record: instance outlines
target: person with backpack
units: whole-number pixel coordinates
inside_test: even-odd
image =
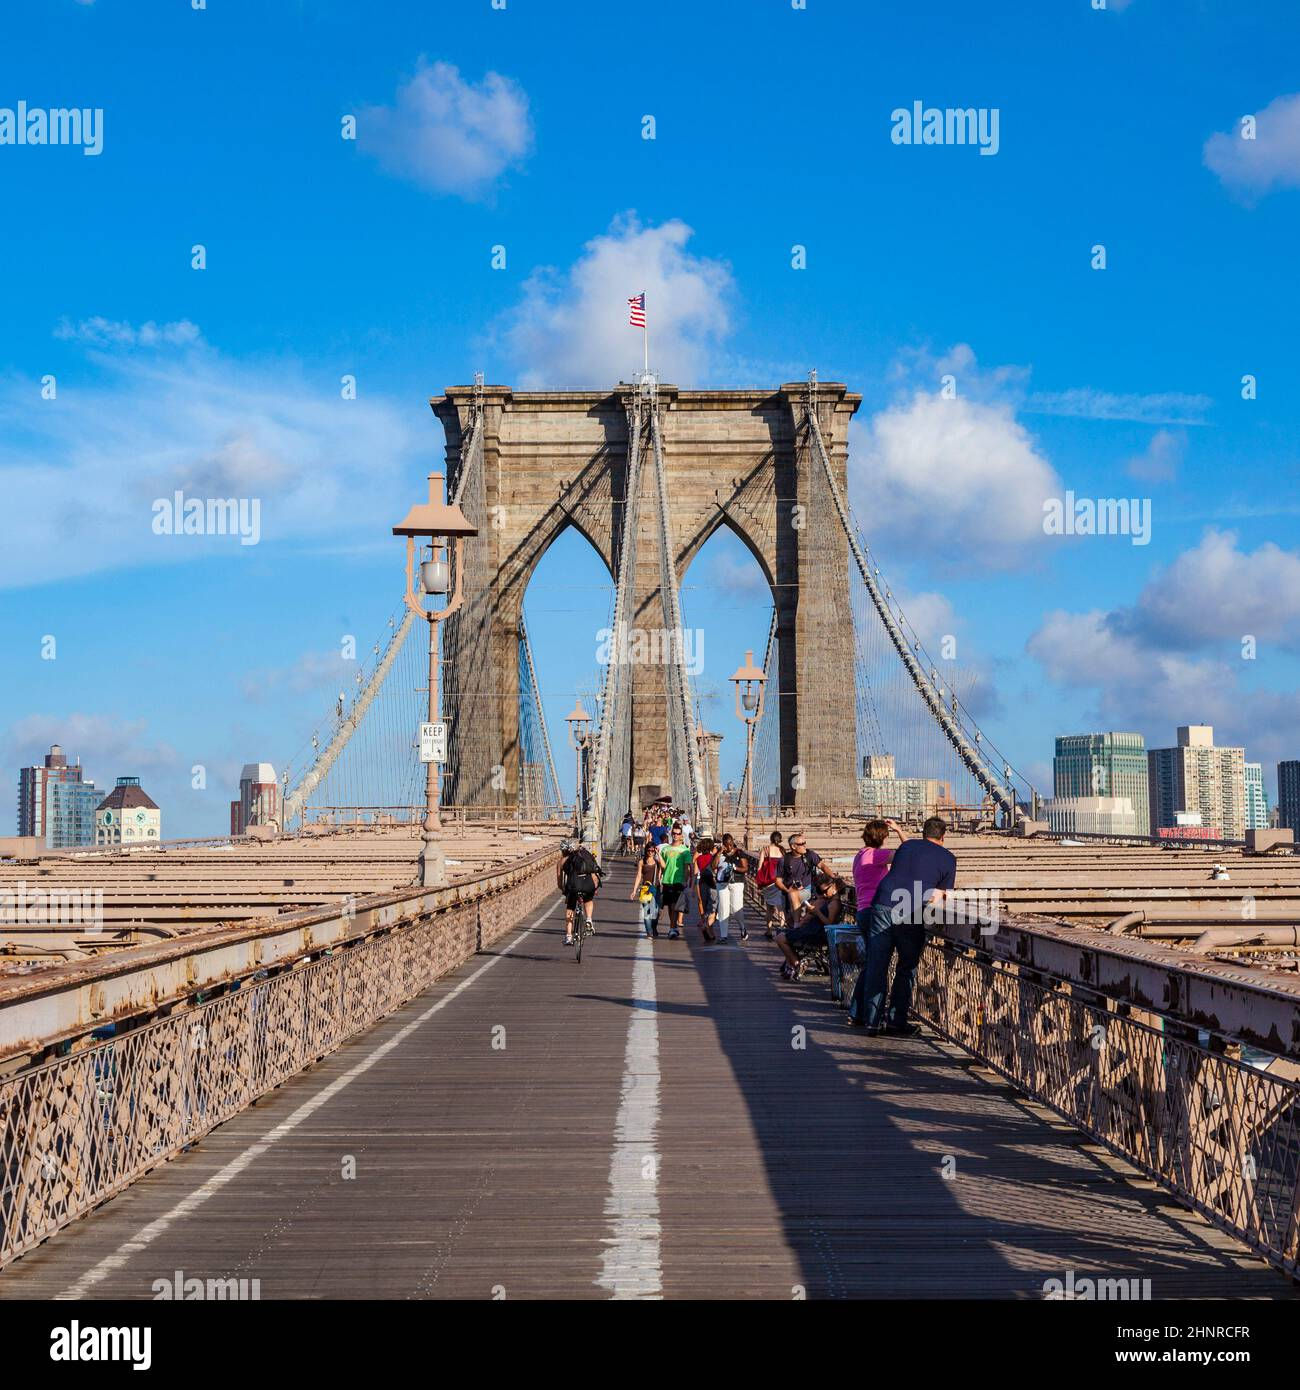
[[[588,932],[594,932],[593,918],[594,900],[603,872],[589,849],[576,840],[564,840],[562,857],[557,865],[557,887],[565,901],[565,945],[572,946],[575,916],[580,904],[584,913]]]
[[[785,926],[785,894],[777,882],[785,852],[780,831],[772,830],[769,842],[759,854],[755,882],[762,895],[766,915],[765,932],[767,940],[773,939],[776,926]]]

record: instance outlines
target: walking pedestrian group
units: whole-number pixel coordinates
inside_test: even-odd
[[[685,812],[659,803],[639,819],[629,810],[621,821],[619,851],[637,860],[630,898],[638,904],[643,935],[656,940],[666,911],[669,940],[681,939],[689,912],[706,944],[748,941],[745,898],[751,876],[762,905],[766,937],[778,945],[783,977],[798,981],[809,958],[824,957],[829,945],[828,929],[840,924],[851,909],[863,941],[864,964],[855,985],[847,1021],[869,1033],[911,1036],[920,1030],[908,1020],[916,972],[924,946],[926,914],[955,890],[956,859],[943,843],[947,827],[940,816],[926,819],[919,838],[909,838],[894,820],[868,819],[849,879],[836,873],[828,860],[809,847],[803,830],[792,831],[787,845],[776,829],[759,851],[750,853],[730,835],[697,837]],[[593,903],[603,872],[590,850],[578,841],[566,841],[556,880],[566,905],[566,944],[571,941],[576,913],[583,912],[591,931]],[[895,958],[893,985],[888,987],[889,969]],[[898,847],[885,846],[892,835]]]

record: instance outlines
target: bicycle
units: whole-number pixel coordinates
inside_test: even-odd
[[[575,915],[575,921],[573,931],[573,941],[577,963],[581,964],[583,940],[588,936],[595,934],[594,927],[589,924],[581,901],[580,900]]]

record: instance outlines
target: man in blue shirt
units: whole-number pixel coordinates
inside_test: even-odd
[[[925,942],[924,912],[927,906],[941,903],[947,891],[955,888],[956,858],[942,845],[947,826],[937,815],[925,820],[922,839],[906,841],[895,853],[889,870],[875,891],[865,932],[866,962],[859,976],[849,1012],[849,1022],[874,1034],[913,1036],[921,1029],[908,1021],[916,970]],[[882,1024],[889,966],[895,950],[899,954],[887,1017]]]

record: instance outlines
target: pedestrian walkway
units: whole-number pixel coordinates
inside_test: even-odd
[[[0,1275],[0,1297],[154,1297],[156,1281],[258,1279],[260,1298],[709,1298],[984,1297],[1041,1299],[1045,1280],[1090,1277],[1151,1279],[1150,1297],[1290,1297],[1288,1282],[1070,1130],[935,1039],[870,1039],[848,1029],[821,984],[781,982],[776,951],[757,929],[746,946],[642,938],[628,862],[616,860],[597,905],[597,930],[578,965],[563,944],[563,908],[553,907],[392,1016]]]

